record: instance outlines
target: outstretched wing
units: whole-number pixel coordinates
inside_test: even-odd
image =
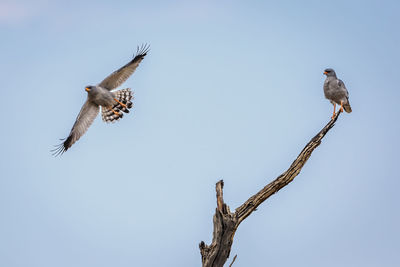
[[[102,81],[99,85],[100,86],[109,90],[112,90],[118,87],[128,79],[134,72],[149,50],[149,45],[145,44],[140,47],[138,45],[136,56],[128,63],[116,71],[111,74]]]
[[[99,112],[99,106],[88,100],[87,100],[82,107],[73,126],[69,135],[66,139],[62,139],[64,142],[56,146],[56,148],[52,150],[54,157],[64,153],[66,151],[84,134],[93,122]]]

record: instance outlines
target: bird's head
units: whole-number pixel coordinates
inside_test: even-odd
[[[93,91],[94,87],[95,86],[91,86],[89,85],[85,87],[85,91],[89,93],[91,91]]]
[[[336,77],[336,75],[335,71],[331,68],[326,68],[328,69],[325,69],[323,74],[327,76],[328,77],[332,76]]]

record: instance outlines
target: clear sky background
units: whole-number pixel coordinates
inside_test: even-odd
[[[220,178],[225,180],[225,200],[233,210],[288,168],[303,147],[330,119],[333,107],[323,96],[323,70],[328,67],[334,68],[349,90],[353,113],[342,115],[294,181],[264,203],[239,226],[230,255],[239,255],[234,266],[324,266],[329,267],[346,266],[400,266],[399,162],[400,136],[399,117],[400,5],[397,1],[50,1],[8,1],[0,0],[0,58],[2,117],[0,147],[0,267],[201,266],[198,243],[203,240],[209,245],[212,235],[212,218],[216,206],[214,185]],[[131,87],[135,93],[134,110],[117,123],[108,125],[97,118],[87,133],[63,157],[54,158],[49,151],[62,138],[67,136],[86,97],[85,86],[98,83],[109,74],[130,60],[138,44],[150,43],[151,50],[132,77],[121,88]]]

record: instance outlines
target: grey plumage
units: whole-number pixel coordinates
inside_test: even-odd
[[[325,80],[323,88],[325,97],[334,105],[334,109],[333,113],[335,116],[335,112],[336,104],[341,105],[347,113],[353,112],[352,111],[349,101],[349,95],[346,87],[342,80],[338,79],[334,70],[330,68],[327,69],[325,69],[324,74],[327,76]]]
[[[97,116],[99,112],[99,106],[94,103],[88,99],[84,104],[81,109],[73,126],[69,135],[62,144],[60,144],[54,152],[57,155],[64,152],[82,136],[87,130]]]
[[[128,63],[116,71],[111,74],[102,81],[99,85],[101,87],[110,90],[112,90],[118,87],[128,79],[134,72],[149,50],[149,46],[145,44],[140,47],[137,48],[136,56]]]
[[[149,50],[149,45],[143,45],[138,47],[136,55],[130,62],[111,74],[96,86],[86,86],[85,90],[88,92],[88,97],[76,119],[68,137],[53,150],[52,149],[53,155],[58,155],[62,154],[70,148],[87,130],[93,122],[99,112],[100,105],[102,109],[102,119],[106,122],[113,122],[117,121],[123,117],[123,113],[129,113],[129,109],[133,106],[131,100],[133,97],[130,88],[123,89],[114,92],[110,91],[123,84],[134,72]]]

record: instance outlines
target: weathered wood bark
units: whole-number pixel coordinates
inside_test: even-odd
[[[313,151],[320,145],[322,139],[326,134],[334,125],[340,114],[340,110],[319,133],[311,139],[291,165],[287,170],[249,199],[236,209],[234,213],[230,212],[229,206],[224,203],[223,196],[223,182],[221,179],[216,185],[216,190],[217,206],[213,220],[213,227],[214,227],[212,243],[208,246],[202,241],[199,245],[201,254],[203,267],[222,267],[228,259],[230,253],[234,235],[241,222],[245,219],[262,203],[271,196],[288,184],[298,175]]]

